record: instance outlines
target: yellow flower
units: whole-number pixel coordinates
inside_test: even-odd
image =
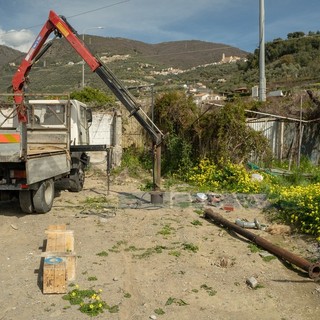
[[[89,309],[91,309],[95,308],[94,307],[93,303],[92,305],[91,303],[89,307],[91,308]]]

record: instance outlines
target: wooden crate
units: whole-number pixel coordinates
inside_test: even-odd
[[[66,229],[66,225],[50,225],[45,232],[47,235],[46,251],[41,255],[44,257],[43,274],[43,293],[66,293],[66,281],[71,281],[75,279],[75,269],[76,257],[74,251],[74,238],[73,231]]]

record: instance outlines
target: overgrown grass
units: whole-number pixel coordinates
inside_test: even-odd
[[[121,166],[113,170],[113,174],[118,174],[124,170],[127,170],[128,174],[132,177],[137,178],[141,178],[142,174],[149,172],[152,168],[152,155],[150,151],[143,149],[141,149],[130,147],[125,149],[122,155],[121,162]]]
[[[263,193],[267,194],[268,198],[277,210],[278,220],[295,226],[297,230],[310,235],[316,236],[317,240],[320,241],[320,169],[305,161],[302,164],[299,168],[295,167],[290,173],[282,176],[278,176],[267,170],[249,170],[243,165],[233,164],[227,161],[218,165],[207,159],[202,159],[197,166],[191,168],[185,179],[203,191],[210,191],[248,193]],[[252,173],[259,173],[262,178],[262,182],[252,179]]]

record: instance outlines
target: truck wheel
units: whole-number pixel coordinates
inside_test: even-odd
[[[68,189],[72,192],[79,192],[83,189],[85,178],[85,174],[84,169],[82,165],[80,165],[79,168],[75,168],[71,170],[69,179],[70,183],[70,188]]]
[[[32,191],[30,190],[20,190],[19,193],[19,197],[20,207],[23,212],[26,213],[30,214],[34,212],[34,208],[32,200]]]
[[[38,190],[34,191],[33,198],[33,202],[35,210],[38,213],[45,213],[51,210],[53,204],[54,196],[54,184],[53,179],[49,179],[49,180],[42,181]]]

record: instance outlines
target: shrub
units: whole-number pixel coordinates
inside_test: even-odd
[[[272,195],[274,204],[279,208],[280,217],[288,223],[295,225],[297,229],[307,234],[318,236],[317,240],[320,241],[320,182],[306,186],[300,186],[280,187],[275,189]]]

